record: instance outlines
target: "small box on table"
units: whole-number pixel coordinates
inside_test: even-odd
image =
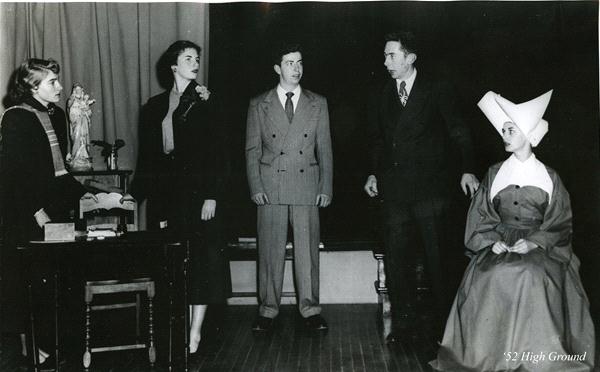
[[[71,222],[72,223],[46,223],[44,226],[44,241],[75,241],[75,224]]]

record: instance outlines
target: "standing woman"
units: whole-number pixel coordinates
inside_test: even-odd
[[[132,188],[133,196],[140,201],[147,199],[147,211],[148,229],[169,228],[190,239],[190,271],[188,288],[191,318],[189,352],[195,354],[201,339],[201,330],[208,304],[224,303],[230,291],[229,264],[225,254],[225,245],[222,238],[220,221],[223,214],[224,176],[227,167],[223,142],[222,123],[219,119],[214,99],[206,87],[198,85],[195,80],[199,69],[201,48],[195,43],[183,39],[173,43],[162,56],[158,63],[159,78],[166,80],[168,90],[149,99],[140,114],[138,166]]]
[[[44,223],[69,219],[70,212],[82,196],[93,198],[66,170],[64,160],[68,150],[66,117],[64,111],[54,104],[59,101],[62,87],[58,80],[60,68],[56,61],[32,58],[26,61],[14,72],[8,94],[11,100],[16,104],[5,111],[0,122],[0,145],[2,157],[0,163],[1,198],[4,242],[2,246],[2,331],[21,333],[23,356],[26,352],[24,332],[28,312],[25,281],[16,247],[19,243],[42,238]],[[40,349],[40,361],[42,364],[48,355]]]
[[[478,105],[501,135],[507,152],[513,153],[507,160],[490,167],[471,204],[467,219],[465,243],[472,257],[454,302],[436,360],[431,363],[436,370],[457,372],[462,371],[589,371],[593,370],[595,349],[594,328],[589,311],[589,304],[578,273],[580,263],[571,248],[572,216],[569,195],[556,172],[539,161],[532,151],[548,130],[548,123],[542,118],[553,92],[549,91],[536,99],[517,105],[492,92],[487,92]]]

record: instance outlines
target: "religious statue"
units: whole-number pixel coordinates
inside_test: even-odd
[[[83,171],[92,170],[92,165],[91,158],[89,154],[90,138],[90,128],[92,111],[90,107],[95,101],[86,94],[83,87],[80,83],[75,83],[72,88],[72,92],[67,102],[67,109],[70,122],[70,133],[72,141],[72,149],[70,154],[67,158],[72,170]]]

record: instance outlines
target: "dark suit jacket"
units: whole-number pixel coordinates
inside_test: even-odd
[[[148,198],[148,216],[149,224],[156,224],[162,220],[168,219],[170,212],[179,207],[180,202],[185,204],[191,210],[195,210],[199,219],[202,204],[207,198],[216,200],[219,209],[223,190],[223,181],[227,166],[226,155],[223,137],[223,123],[216,120],[216,99],[212,94],[207,101],[202,100],[194,90],[198,84],[192,81],[183,93],[178,107],[173,114],[173,130],[175,150],[168,155],[163,154],[162,131],[162,122],[168,111],[170,91],[166,91],[149,99],[142,109],[140,115],[138,160],[135,177],[132,186],[132,194],[139,202]]]
[[[438,196],[447,196],[459,187],[460,176],[453,177],[452,168],[461,169],[463,173],[472,173],[472,146],[469,130],[457,110],[456,95],[449,84],[445,81],[429,79],[419,70],[406,106],[402,106],[398,97],[395,80],[391,79],[370,97],[369,112],[370,168],[369,172],[377,177],[379,191],[384,200],[415,201]],[[460,154],[459,164],[453,164],[452,149]]]
[[[48,138],[35,113],[16,107],[6,111],[2,118],[0,135],[2,147],[2,166],[0,170],[0,180],[2,184],[2,213],[5,225],[16,235],[18,240],[28,240],[40,235],[42,231],[37,225],[34,215],[42,207],[53,221],[65,220],[68,216],[68,212],[76,206],[79,199],[85,192],[85,188],[69,174],[58,177],[54,177],[54,167]],[[50,116],[51,122],[58,139],[63,158],[66,156],[68,150],[66,118],[63,110],[54,105],[54,113]],[[31,97],[25,102],[39,111],[48,111],[38,101]]]
[[[333,162],[327,102],[325,98],[306,89],[302,89],[292,122],[290,123],[278,98],[276,89],[272,89],[252,99],[249,103],[246,134],[246,168],[251,194],[266,193],[271,204],[314,205],[318,194],[324,194],[332,197]]]

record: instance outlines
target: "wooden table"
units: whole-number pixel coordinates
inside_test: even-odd
[[[88,262],[91,258],[99,255],[123,257],[123,256],[142,255],[137,257],[147,257],[151,255],[163,258],[154,262],[155,268],[145,268],[154,273],[153,277],[155,281],[162,281],[168,286],[169,342],[169,353],[168,358],[169,370],[173,370],[173,333],[174,320],[178,314],[184,314],[184,343],[185,347],[184,356],[184,369],[188,372],[188,320],[187,287],[186,282],[189,257],[189,242],[166,231],[159,231],[153,232],[143,231],[141,232],[129,232],[117,238],[107,238],[102,240],[60,241],[31,241],[18,247],[22,255],[25,270],[29,272],[27,285],[30,308],[30,337],[32,345],[32,361],[35,371],[39,372],[39,363],[36,357],[38,353],[37,335],[35,326],[34,295],[33,286],[38,285],[37,280],[45,280],[52,284],[53,290],[54,314],[54,336],[56,364],[56,370],[59,371],[59,363],[60,341],[59,333],[60,327],[59,321],[62,301],[60,297],[63,292],[60,287],[61,277],[67,271],[74,269],[78,270],[93,263]],[[35,273],[35,280],[32,270],[27,270],[35,260],[45,260],[49,269],[44,273]],[[178,289],[183,299],[183,308],[174,305]],[[176,280],[181,280],[182,288],[175,288],[174,284]]]

